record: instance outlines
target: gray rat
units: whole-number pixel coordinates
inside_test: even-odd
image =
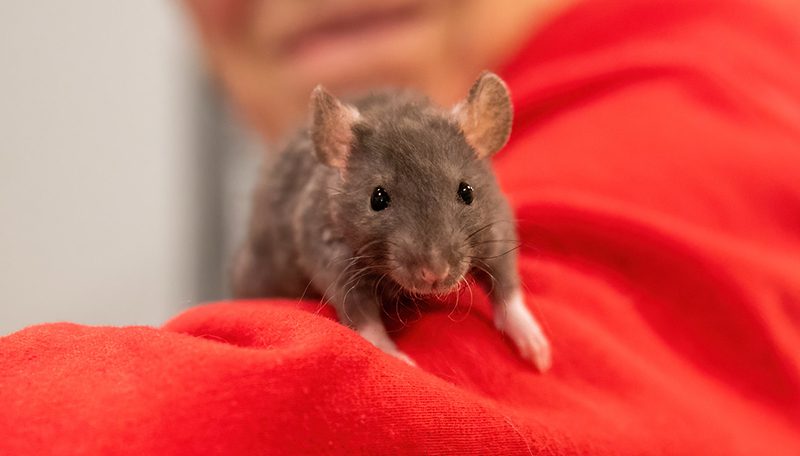
[[[309,296],[309,291],[330,301],[340,320],[383,351],[414,364],[391,340],[381,320],[381,305],[400,297],[453,291],[471,275],[487,292],[493,305],[495,326],[513,340],[522,356],[542,372],[551,365],[549,342],[523,301],[517,269],[517,238],[511,210],[497,183],[488,158],[504,146],[510,135],[513,111],[507,87],[497,75],[486,71],[476,80],[465,99],[450,110],[440,109],[423,96],[411,91],[377,92],[345,105],[319,85],[311,95],[312,124],[293,139],[270,170],[263,172],[257,185],[248,236],[233,265],[233,292],[236,298]]]

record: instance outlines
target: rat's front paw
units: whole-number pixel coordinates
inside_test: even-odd
[[[371,322],[373,323],[363,325],[358,331],[361,335],[363,337],[384,352],[395,357],[412,366],[416,367],[416,363],[407,355],[398,349],[386,332],[382,324],[377,322]]]
[[[495,326],[514,342],[522,358],[534,364],[538,371],[545,372],[550,368],[552,361],[550,344],[537,322],[525,305],[520,293],[515,293],[510,301],[503,307],[496,308],[494,318]]]

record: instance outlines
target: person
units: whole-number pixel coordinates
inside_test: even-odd
[[[435,0],[395,0],[378,2],[365,0],[330,1],[305,1],[183,0],[195,24],[208,62],[243,117],[269,142],[278,140],[305,121],[311,91],[318,83],[342,96],[369,88],[392,86],[417,88],[440,104],[449,105],[459,100],[482,70],[496,67],[509,58],[523,45],[526,38],[551,17],[568,6],[574,0],[503,0],[494,2]]]
[[[800,454],[800,177],[800,31],[796,3],[734,0],[402,1],[381,2],[185,0],[212,68],[245,120],[270,143],[302,124],[311,87],[321,82],[339,96],[380,85],[410,86],[423,90],[444,106],[458,98],[482,69],[493,69],[507,81],[516,110],[509,144],[493,158],[493,165],[518,219],[520,271],[528,299],[553,343],[553,369],[540,376],[493,330],[486,298],[478,293],[468,309],[428,307],[413,321],[393,325],[395,342],[419,364],[413,368],[383,353],[334,320],[332,311],[316,302],[289,300],[233,301],[192,308],[159,328],[94,328],[67,324],[35,326],[0,340],[0,454],[167,454]]]

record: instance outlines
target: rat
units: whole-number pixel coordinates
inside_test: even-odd
[[[261,173],[255,190],[249,232],[233,263],[232,287],[235,298],[320,296],[334,306],[339,320],[380,349],[413,365],[413,360],[398,349],[387,332],[381,318],[381,306],[397,298],[454,292],[471,277],[486,291],[492,304],[495,327],[512,339],[522,357],[543,373],[551,364],[551,347],[539,324],[525,304],[517,267],[517,236],[512,211],[496,180],[489,158],[508,142],[514,113],[508,88],[499,76],[485,71],[473,84],[465,98],[451,109],[440,108],[423,95],[406,89],[375,92],[346,104],[318,85],[311,94],[311,124],[293,137],[271,168]]]

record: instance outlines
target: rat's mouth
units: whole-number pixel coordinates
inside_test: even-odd
[[[455,291],[460,288],[460,283],[455,283],[450,286],[431,286],[420,288],[412,288],[407,290],[415,294],[424,295],[443,295],[451,293]]]
[[[463,274],[456,276],[451,276],[434,282],[426,281],[406,275],[393,274],[392,278],[395,282],[408,292],[420,295],[443,295],[451,293],[459,289],[465,282],[465,278]]]

